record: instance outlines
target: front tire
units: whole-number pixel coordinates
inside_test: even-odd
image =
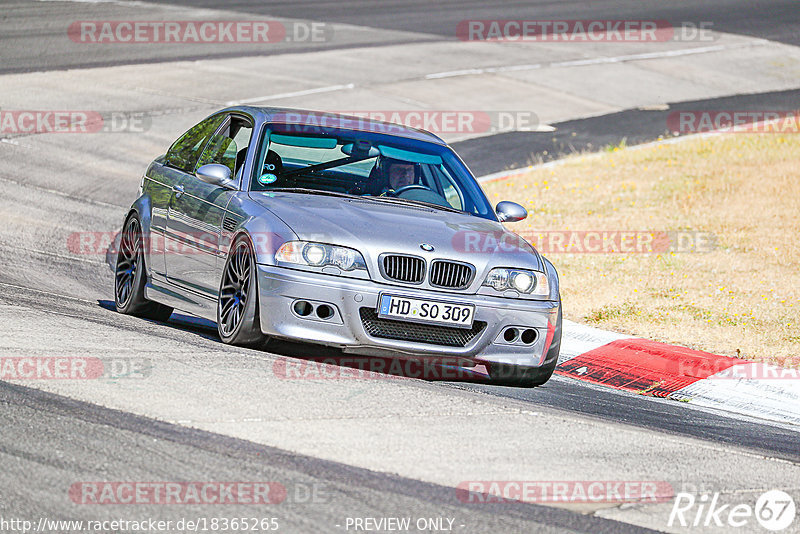
[[[115,307],[119,313],[131,315],[164,322],[169,318],[173,310],[172,308],[146,299],[144,293],[147,277],[144,256],[142,227],[137,215],[131,215],[124,225],[119,247],[115,269]]]
[[[257,269],[252,245],[247,237],[241,236],[234,242],[224,268],[218,297],[217,312],[217,324],[220,337],[224,343],[241,346],[259,346],[267,340],[260,329],[258,302]]]

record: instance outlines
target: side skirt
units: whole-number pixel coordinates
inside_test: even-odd
[[[216,322],[216,309],[217,301],[213,299],[171,283],[164,277],[153,273],[145,288],[145,298],[172,307],[177,310],[181,311]]]

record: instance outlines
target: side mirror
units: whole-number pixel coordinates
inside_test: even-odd
[[[196,174],[197,178],[207,183],[227,189],[236,189],[238,185],[231,180],[231,171],[226,165],[212,163],[203,165],[197,169]]]
[[[522,206],[516,203],[508,201],[500,201],[496,207],[496,213],[500,222],[515,222],[523,220],[527,217],[528,214],[526,209]]]

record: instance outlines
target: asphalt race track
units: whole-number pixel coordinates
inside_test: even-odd
[[[359,380],[287,379],[275,370],[311,348],[275,346],[254,350],[225,346],[210,326],[177,313],[165,324],[119,315],[113,311],[113,280],[100,242],[119,229],[147,164],[189,126],[232,101],[337,110],[454,109],[534,112],[541,129],[442,133],[478,175],[620,143],[646,142],[668,134],[666,114],[679,109],[796,109],[800,88],[800,8],[795,1],[496,2],[130,2],[3,1],[0,22],[0,110],[94,110],[140,121],[89,135],[0,133],[0,354],[4,357],[93,357],[143,366],[145,373],[94,380],[19,380],[0,383],[0,518],[98,520],[122,518],[276,517],[283,532],[347,532],[349,518],[450,518],[455,532],[728,532],[724,529],[667,525],[673,501],[631,504],[541,504],[463,502],[454,488],[464,481],[661,481],[678,491],[719,492],[728,503],[752,502],[766,490],[781,489],[800,499],[800,434],[798,428],[593,386],[559,376],[537,389],[502,388],[477,382],[424,381],[399,377]],[[78,20],[242,20],[261,18],[330,25],[335,37],[325,42],[282,42],[262,49],[243,44],[87,45],[69,40],[66,27]],[[462,43],[454,36],[457,22],[466,19],[648,19],[713,24],[714,42],[535,44]],[[285,502],[273,505],[89,505],[74,502],[70,487],[92,481],[276,481],[288,489]],[[89,251],[75,249],[76,236],[97,235]],[[755,520],[737,532],[763,532]]]
[[[311,0],[272,2],[248,0],[223,3],[228,12],[285,19],[305,19],[358,26],[375,30],[344,36],[329,43],[318,43],[299,50],[368,46],[453,39],[458,22],[465,19],[628,19],[667,20],[673,23],[711,21],[717,31],[761,38],[793,45],[800,45],[800,31],[796,3],[791,0],[776,0],[768,3],[739,0],[714,0],[701,3],[648,0],[633,3],[619,0],[553,2],[540,0],[528,2],[503,1],[491,2],[448,0],[433,3],[422,0],[389,1],[376,3],[366,0],[335,2],[322,2]],[[136,10],[135,20],[145,20],[167,9],[174,13],[182,12],[170,6],[215,10],[221,8],[220,2],[184,0],[145,3],[117,2],[82,3],[56,2],[50,5],[10,0],[2,2],[5,13],[2,34],[4,60],[0,72],[16,72],[189,59],[229,57],[264,53],[212,45],[213,50],[181,47],[156,51],[117,46],[111,53],[108,49],[64,48],[64,20],[118,20]],[[287,46],[279,52],[297,52],[297,46]]]
[[[513,531],[560,532],[566,529],[578,532],[632,532],[640,529],[613,521],[538,505],[507,503],[489,507],[472,505],[455,500],[450,488],[294,454],[250,442],[169,424],[68,399],[36,390],[4,383],[0,385],[3,431],[0,446],[6,465],[13,463],[15,468],[1,474],[4,487],[16,489],[4,497],[4,516],[39,517],[96,520],[113,519],[116,511],[101,508],[77,514],[64,501],[62,494],[50,491],[55,487],[69,487],[75,480],[100,479],[112,472],[128,480],[139,480],[153,476],[154,471],[167,480],[202,480],[212,471],[216,479],[229,481],[252,480],[287,480],[287,500],[271,509],[261,510],[260,514],[279,517],[281,528],[293,531],[330,531],[347,516],[394,516],[400,511],[422,517],[451,517],[477,531]],[[177,521],[184,517],[201,517],[209,514],[201,505],[165,514],[156,505],[139,510],[139,514]],[[246,505],[226,507],[225,514],[234,517],[249,517],[253,514]],[[32,482],[21,489],[16,469],[24,471]],[[24,447],[33,432],[41,438],[34,448]]]

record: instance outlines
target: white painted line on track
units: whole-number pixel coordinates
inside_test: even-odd
[[[435,73],[425,75],[423,79],[437,79],[470,75],[475,75],[487,73],[497,73],[519,71],[534,70],[550,66],[550,64],[524,64],[520,65],[516,65],[497,67],[490,67],[475,69],[468,69]]]
[[[167,9],[176,10],[180,9],[185,10],[184,6],[175,6],[167,4],[160,4],[156,2],[152,2],[135,0],[36,0],[40,2],[56,2],[92,4],[112,4],[130,7],[159,7]]]
[[[67,295],[30,287],[4,282],[0,282],[0,286],[3,286],[32,292],[44,295],[86,303],[96,305],[97,301]]]
[[[90,199],[85,197],[79,197],[57,190],[42,187],[3,177],[0,177],[0,182],[3,182],[16,185],[25,188],[34,189],[46,193],[55,195],[79,202],[122,210],[129,210],[131,206],[120,205],[97,200]]]
[[[352,83],[348,84],[335,85],[299,91],[275,94],[227,102],[226,106],[232,106],[248,104],[278,99],[294,97],[345,90],[349,90],[355,88],[355,84]]]
[[[575,154],[550,161],[524,167],[515,168],[488,174],[476,178],[479,183],[484,183],[501,180],[511,177],[521,175],[535,170],[546,169],[563,165],[573,160],[574,156],[590,159],[595,159],[606,156],[606,152],[590,152],[592,153]],[[635,145],[627,146],[624,150],[631,151],[644,149],[662,145],[670,145],[697,139],[705,139],[727,134],[727,130],[715,130],[713,131],[675,136],[676,137],[666,138]],[[753,126],[762,126],[776,121],[760,121],[750,124]],[[657,111],[665,111],[670,108],[666,104],[666,108],[659,107]]]
[[[100,3],[108,3],[125,5],[129,4],[132,5],[143,4],[143,2],[139,2],[134,0],[37,0],[40,2],[60,2],[83,3],[97,4]]]
[[[10,248],[17,251],[27,252],[65,260],[81,262],[90,264],[106,266],[106,261],[94,260],[72,256],[65,255],[47,251],[23,247],[10,246],[5,248]],[[1,244],[0,248],[2,248]]]
[[[579,60],[571,60],[551,63],[549,66],[554,67],[564,67],[581,66],[614,63],[671,57],[675,57],[708,53],[726,50],[732,48],[739,48],[743,45],[728,46],[722,45],[715,45],[713,46],[680,50],[671,50],[659,52],[645,53],[627,55],[612,57],[601,57]],[[750,46],[754,43],[747,43],[746,46]]]
[[[488,73],[497,73],[532,70],[544,68],[558,68],[604,64],[675,57],[710,53],[733,49],[764,45],[770,42],[761,38],[749,42],[732,45],[718,45],[695,48],[607,57],[602,57],[544,63],[467,69],[426,74],[424,79],[438,79],[471,75],[478,75]]]
[[[489,174],[476,178],[480,184],[500,180],[530,172],[535,170],[546,169],[563,165],[573,160],[569,156],[542,163],[525,167],[510,169]],[[638,150],[661,145],[669,145],[691,140],[696,139],[702,139],[722,135],[722,132],[716,131],[678,136],[626,147],[626,150]],[[596,159],[607,155],[603,152],[591,152],[593,153],[577,154],[572,155],[582,158]]]
[[[424,76],[425,79],[437,79],[442,78],[462,76],[469,75],[476,75],[485,73],[491,71],[485,68],[483,69],[464,69],[460,70],[443,72],[430,74]]]
[[[548,63],[526,64],[479,68],[464,69],[425,74],[421,79],[426,80],[431,80],[482,74],[526,71],[544,68],[559,68],[617,63],[711,53],[720,51],[758,46],[769,44],[770,41],[763,39],[754,39],[748,42],[729,45],[717,45],[686,49],[606,57],[570,60]],[[242,105],[274,100],[331,92],[354,89],[356,84],[350,83],[322,87],[237,100],[227,102],[226,106]]]

